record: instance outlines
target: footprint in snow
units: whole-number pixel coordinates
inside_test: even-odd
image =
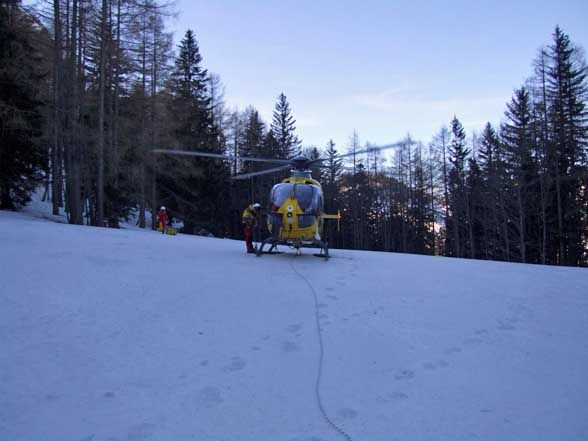
[[[282,343],[282,350],[285,352],[294,352],[299,351],[300,348],[299,347],[296,343],[289,341],[287,341]]]
[[[218,388],[212,386],[208,386],[198,391],[197,402],[204,407],[211,408],[216,406],[220,404],[224,401]]]
[[[444,368],[449,366],[448,362],[444,360],[439,360],[436,362],[426,362],[422,364],[422,367],[427,370],[434,370],[438,368]]]
[[[434,363],[430,362],[426,362],[422,365],[424,369],[430,370],[434,370],[436,369],[436,365]]]
[[[455,354],[461,352],[462,352],[462,348],[456,347],[450,347],[444,350],[445,354],[452,355],[450,354]]]
[[[499,323],[498,329],[506,331],[515,330],[516,328],[513,323],[516,323],[516,321],[512,319],[508,319],[504,320],[501,320],[497,323]]]
[[[408,399],[408,395],[404,393],[400,392],[394,392],[388,395],[393,401],[403,401],[407,399]]]
[[[415,372],[409,369],[404,369],[402,370],[397,372],[394,376],[395,380],[407,380],[411,379],[415,377]]]
[[[239,356],[235,356],[231,358],[231,363],[222,369],[226,372],[233,372],[241,370],[246,366],[246,361],[240,357]]]
[[[404,393],[396,391],[395,392],[389,393],[383,396],[379,396],[377,399],[378,402],[383,403],[398,402],[403,401],[408,399],[408,395]]]
[[[131,426],[128,433],[128,441],[142,441],[147,440],[151,438],[156,429],[155,425],[151,423],[142,423]]]
[[[291,333],[294,333],[298,331],[302,328],[302,325],[298,323],[299,324],[292,324],[287,327],[287,331]]]
[[[468,345],[477,345],[483,343],[483,340],[479,338],[475,337],[469,337],[463,340],[463,344]]]

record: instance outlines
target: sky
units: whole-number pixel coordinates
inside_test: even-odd
[[[481,130],[486,122],[498,123],[512,94],[532,74],[532,62],[540,47],[550,42],[555,26],[559,25],[579,45],[588,48],[588,1],[547,1],[513,0],[473,1],[365,0],[361,2],[342,0],[299,0],[293,2],[230,0],[176,0],[178,16],[169,24],[175,32],[174,41],[178,44],[187,28],[193,29],[199,43],[205,68],[220,75],[225,87],[225,101],[228,106],[243,109],[250,104],[258,109],[266,122],[270,123],[277,96],[286,93],[296,119],[297,131],[305,146],[314,145],[323,148],[331,137],[340,149],[345,149],[354,129],[358,132],[360,141],[381,144],[397,141],[410,133],[412,137],[426,143],[456,115],[469,132]]]

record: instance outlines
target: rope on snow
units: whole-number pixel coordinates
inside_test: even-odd
[[[290,265],[295,273],[306,283],[313,295],[315,306],[315,315],[316,327],[319,345],[319,357],[318,370],[315,385],[315,395],[320,412],[323,418],[331,428],[348,441],[353,441],[350,435],[348,434],[329,417],[325,409],[320,392],[320,386],[322,377],[324,353],[324,347],[321,327],[320,324],[318,301],[318,296],[316,291],[308,279],[300,272],[296,268],[291,259]]]

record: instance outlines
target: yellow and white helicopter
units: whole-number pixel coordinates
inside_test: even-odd
[[[325,214],[324,209],[323,193],[320,182],[312,178],[311,168],[330,168],[322,162],[329,160],[337,160],[347,157],[382,150],[401,147],[401,142],[387,145],[368,148],[330,158],[311,159],[305,156],[299,156],[289,159],[259,158],[253,157],[240,157],[236,158],[220,154],[207,152],[171,149],[154,149],[152,153],[204,157],[227,160],[234,160],[280,164],[280,166],[258,171],[233,176],[232,179],[241,180],[263,175],[282,172],[290,169],[290,177],[273,186],[269,196],[270,205],[267,215],[267,225],[271,235],[263,241],[257,249],[257,255],[262,256],[265,245],[271,245],[267,253],[271,253],[279,245],[286,245],[294,248],[299,252],[302,247],[320,248],[319,257],[329,258],[328,242],[321,238],[324,220],[335,220],[339,223],[341,218],[340,211],[336,214]]]

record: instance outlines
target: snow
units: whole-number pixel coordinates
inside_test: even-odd
[[[243,242],[181,235],[169,236],[149,231],[102,229],[67,225],[41,219],[30,211],[20,214],[0,211],[0,441],[161,441],[165,440],[230,441],[324,441],[345,439],[320,413],[315,388],[322,340],[324,355],[319,393],[328,418],[354,441],[430,440],[581,441],[588,439],[588,273],[585,269],[549,267],[383,253],[332,250],[333,258],[326,263],[309,252],[258,257],[246,254]],[[320,320],[320,338],[315,319]]]

